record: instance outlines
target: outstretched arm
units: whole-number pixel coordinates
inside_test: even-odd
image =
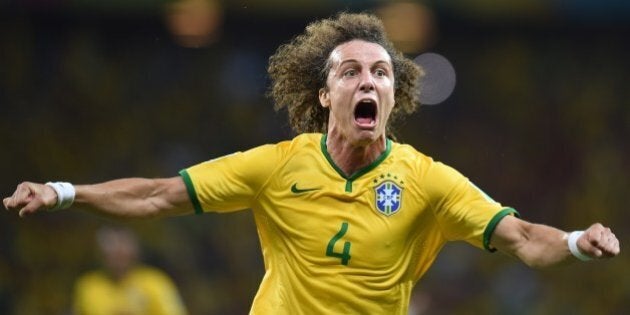
[[[518,258],[530,267],[541,268],[562,264],[575,260],[568,247],[568,233],[549,226],[531,223],[512,216],[505,216],[497,226],[491,238],[492,245],[502,252]],[[584,255],[594,259],[614,257],[620,253],[619,241],[610,229],[598,223],[590,226],[577,240],[577,249]]]
[[[78,185],[74,186],[76,194],[74,204],[79,208],[103,216],[119,219],[152,218],[187,214],[192,213],[193,209],[184,183],[180,176],[170,178],[158,179],[131,178],[115,180],[93,185]],[[3,199],[3,204],[7,210],[19,211],[19,215],[22,217],[51,209],[57,204],[58,198],[56,191],[48,185],[29,182],[24,182],[18,185],[14,194],[10,197]]]

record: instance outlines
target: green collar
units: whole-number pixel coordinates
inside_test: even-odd
[[[335,163],[330,155],[327,150],[326,140],[327,138],[327,134],[323,134],[321,138],[321,150],[323,154],[329,163],[342,178],[346,179],[346,191],[351,193],[352,189],[352,182],[363,175],[367,173],[378,166],[382,162],[387,158],[391,151],[391,140],[386,137],[386,146],[385,150],[381,153],[379,157],[370,164],[364,167],[353,174],[349,176],[344,173]]]

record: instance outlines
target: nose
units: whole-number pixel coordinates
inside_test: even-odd
[[[361,91],[365,92],[369,92],[374,90],[375,89],[375,85],[371,74],[369,71],[363,71],[361,75],[360,88]]]

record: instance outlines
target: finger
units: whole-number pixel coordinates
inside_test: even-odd
[[[587,230],[587,231],[591,231],[596,232],[604,230],[604,226],[600,223],[593,223]]]
[[[25,183],[23,183],[19,185],[11,198],[12,203],[10,206],[14,208],[17,208],[26,205],[31,195],[31,190],[29,186]]]
[[[599,223],[595,223],[585,233],[588,241],[594,246],[598,246],[601,244],[606,242],[612,234],[611,228],[606,227]]]
[[[20,208],[19,215],[21,217],[25,217],[25,216],[33,214],[39,211],[43,208],[44,204],[41,200],[37,199],[35,199],[29,203],[21,209]]]
[[[618,239],[615,239],[615,242],[614,247],[612,252],[614,256],[616,256],[620,254],[620,243]]]
[[[12,197],[8,197],[3,200],[4,205],[7,210],[14,210],[16,207],[16,200],[14,196],[10,196]]]
[[[603,258],[614,257],[620,253],[619,241],[609,228],[599,225],[593,225],[589,230],[586,236],[587,244],[581,244],[583,252],[598,258]],[[587,245],[593,246],[591,248]]]
[[[581,252],[586,255],[594,258],[598,258],[602,256],[602,251],[598,248],[598,244],[600,243],[599,239],[601,236],[601,234],[597,235],[593,235],[593,231],[589,229],[590,230],[587,231],[591,233],[586,233],[579,238],[577,242],[578,247]]]
[[[28,195],[28,192],[29,190],[26,183],[22,183],[18,185],[13,195],[14,200],[15,199],[19,199],[24,197]]]
[[[606,236],[607,238],[605,243],[601,244],[600,248],[603,252],[604,256],[608,257],[612,257],[618,255],[620,251],[619,245],[619,241],[614,234],[611,233]]]
[[[587,239],[589,243],[595,247],[597,247],[602,241],[602,232],[598,230],[592,230],[591,232],[587,234]]]
[[[18,214],[19,214],[20,217],[23,218],[27,216],[28,215],[27,210],[23,209],[20,209]]]

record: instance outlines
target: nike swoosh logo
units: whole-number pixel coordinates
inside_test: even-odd
[[[291,187],[291,192],[295,194],[303,193],[312,191],[319,190],[319,188],[300,189],[297,187],[297,183],[294,183]]]

